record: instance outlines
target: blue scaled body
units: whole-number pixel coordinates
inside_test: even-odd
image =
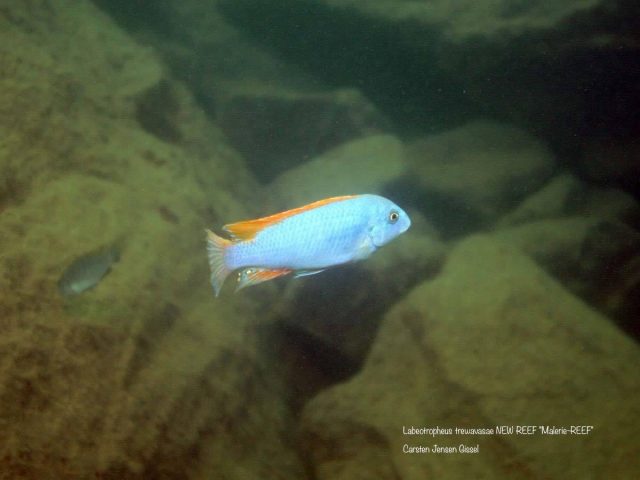
[[[298,276],[316,273],[330,267],[367,258],[377,249],[406,231],[412,225],[408,215],[399,207],[388,199],[377,195],[366,194],[330,198],[264,218],[231,224],[223,227],[231,236],[231,240],[226,240],[207,230],[209,261],[212,273],[211,282],[217,296],[227,275],[232,271],[240,269],[238,289],[293,272]]]

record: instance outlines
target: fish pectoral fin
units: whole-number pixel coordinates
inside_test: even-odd
[[[355,252],[353,259],[354,261],[358,261],[363,260],[369,257],[376,249],[376,247],[371,237],[368,235],[363,237],[357,246]]]
[[[319,269],[315,270],[299,270],[295,272],[294,278],[298,278],[300,277],[314,275],[318,273],[322,272],[326,269]]]
[[[254,267],[250,267],[242,270],[238,275],[238,281],[236,291],[238,291],[246,287],[258,284],[288,274],[293,271],[290,269],[270,269]]]

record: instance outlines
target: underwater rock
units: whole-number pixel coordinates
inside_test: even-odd
[[[318,81],[296,67],[286,62],[263,45],[251,42],[218,12],[217,0],[204,2],[200,0],[158,0],[152,3],[140,2],[136,3],[107,0],[93,0],[135,38],[145,45],[152,45],[170,68],[173,76],[188,85],[210,116],[214,118],[222,102],[235,92],[264,90],[264,85],[276,86],[281,89],[300,92],[318,88]]]
[[[203,228],[225,217],[241,218],[247,215],[248,193],[255,194],[257,182],[217,128],[197,108],[189,92],[163,73],[165,69],[151,49],[136,44],[89,1],[68,0],[3,3],[0,13],[0,136],[3,142],[0,151],[0,375],[0,477],[38,479],[48,478],[208,478],[304,478],[304,471],[294,450],[285,442],[293,420],[280,391],[281,385],[257,336],[258,305],[246,298],[214,302],[209,287]],[[92,290],[63,300],[55,282],[77,256],[125,238],[127,242],[117,267]],[[150,123],[166,85],[173,95],[159,129]],[[175,137],[165,126],[189,126]]]
[[[617,138],[607,137],[589,142],[585,147],[582,155],[577,161],[577,166],[584,174],[588,178],[599,184],[612,185],[618,186],[634,193],[640,199],[640,147],[638,143],[638,129],[632,131],[628,138]]]
[[[351,380],[323,392],[309,402],[302,414],[300,440],[317,479],[389,478],[406,479],[430,478],[557,479],[590,477],[595,472],[606,472],[606,478],[625,479],[640,476],[640,405],[635,400],[640,394],[640,377],[636,374],[640,358],[640,348],[605,318],[581,302],[516,249],[485,235],[465,239],[453,249],[440,276],[418,286],[386,315],[372,349],[361,372]],[[518,426],[531,424],[555,426],[594,425],[590,435],[552,436],[538,432],[534,435],[406,435],[402,429],[411,427],[494,428],[501,425]],[[404,446],[432,446],[479,445],[478,454],[404,454]]]
[[[640,75],[637,34],[640,9],[638,2],[626,0],[569,0],[565,2],[496,0],[436,0],[425,2],[410,0],[220,0],[220,7],[225,16],[258,44],[276,49],[285,59],[306,69],[325,81],[356,85],[400,126],[425,131],[458,124],[481,112],[547,136],[556,146],[574,148],[586,136],[628,135],[637,138],[637,112],[640,108],[640,97],[637,91]]]
[[[306,402],[321,390],[348,379],[359,371],[377,334],[379,324],[385,312],[414,285],[436,275],[444,259],[445,247],[438,239],[437,234],[417,212],[410,212],[412,226],[409,234],[390,244],[365,261],[328,270],[321,275],[287,281],[280,304],[276,304],[268,329],[270,333],[266,343],[273,345],[279,359],[277,364],[288,387],[289,402],[294,412],[299,412]]]
[[[618,189],[599,187],[587,184],[569,173],[564,173],[554,177],[538,191],[523,200],[522,203],[501,218],[497,225],[503,227],[549,218],[580,215],[618,220],[633,226],[640,226],[640,204],[630,195]]]
[[[84,170],[97,175],[110,176],[118,171],[123,153],[111,148],[116,144],[95,123],[95,117],[128,118],[133,107],[131,100],[158,82],[162,75],[162,68],[150,50],[132,44],[124,33],[112,27],[104,16],[89,2],[84,1],[77,4],[63,0],[59,9],[70,8],[70,15],[75,14],[78,19],[95,18],[87,23],[77,20],[77,35],[86,45],[69,45],[69,37],[61,32],[66,26],[60,25],[53,16],[37,14],[48,9],[48,2],[38,1],[31,6],[19,2],[6,7],[0,17],[0,58],[4,72],[0,77],[0,135],[3,145],[0,157],[0,210],[9,205],[19,203],[28,195],[32,184],[71,169]]]
[[[571,291],[610,316],[623,328],[636,337],[640,339],[640,233],[627,225],[616,220],[591,216],[575,216],[553,219],[543,219],[500,230],[495,233],[495,237],[515,246],[528,255],[565,285]]]
[[[548,148],[533,136],[517,128],[484,121],[478,121],[455,129],[414,141],[407,149],[407,157],[411,165],[412,178],[419,193],[423,212],[444,234],[459,235],[487,226],[493,222],[503,213],[540,188],[551,176],[555,168],[554,158]]]
[[[173,75],[189,86],[211,118],[215,118],[234,148],[244,155],[253,173],[264,183],[271,181],[276,175],[343,142],[369,134],[389,131],[389,123],[373,104],[355,88],[338,89],[324,84],[295,66],[289,64],[259,43],[254,43],[225,20],[218,12],[216,2],[162,0],[147,6],[144,2],[128,5],[101,0],[95,0],[135,36],[146,44],[153,45],[171,68]],[[151,115],[143,115],[154,131],[169,139],[176,138],[176,127],[163,121],[162,114],[156,107]],[[157,105],[164,111],[171,108],[171,94]]]
[[[348,141],[388,131],[389,124],[373,105],[356,89],[345,89],[322,93],[271,90],[263,91],[255,89],[247,91],[235,91],[221,103],[217,117],[219,124],[235,148],[243,154],[254,174],[266,184],[279,174],[304,164],[304,162]]]
[[[408,172],[402,143],[395,137],[390,135],[374,135],[347,142],[327,152],[281,174],[266,189],[273,196],[278,208],[293,208],[323,198],[348,194],[375,193],[383,193],[386,187],[402,178]]]
[[[414,231],[384,247],[367,260],[333,269],[317,276],[289,282],[283,296],[283,305],[275,317],[292,329],[296,329],[333,351],[343,359],[345,369],[353,370],[362,363],[376,335],[378,325],[384,312],[411,288],[418,283],[437,274],[444,260],[446,248],[435,236]]]

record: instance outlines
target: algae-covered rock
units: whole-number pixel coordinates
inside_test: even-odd
[[[266,91],[254,88],[229,92],[219,105],[218,121],[232,143],[246,157],[249,166],[259,179],[267,183],[281,173],[304,164],[304,162],[346,142],[375,134],[379,134],[389,129],[388,123],[371,102],[355,89],[345,89],[321,93],[271,89]]]
[[[293,278],[288,276],[274,282],[282,286],[281,295],[276,295],[260,286],[243,293],[255,298],[265,298],[269,305],[269,343],[274,345],[280,359],[278,365],[289,387],[288,396],[294,409],[298,410],[320,390],[337,382],[344,381],[359,370],[377,334],[379,323],[386,311],[414,285],[437,274],[444,260],[447,250],[436,230],[419,212],[409,209],[408,213],[413,223],[410,230],[363,261],[337,266],[315,275]]]
[[[640,192],[640,147],[637,141],[637,131],[633,128],[627,136],[619,138],[607,136],[603,136],[588,142],[584,149],[583,154],[577,161],[580,169],[584,172],[585,176],[594,182],[617,185],[630,191]]]
[[[112,171],[117,169],[120,157],[100,157],[98,152],[105,152],[112,140],[96,122],[96,117],[113,124],[113,119],[129,117],[135,106],[134,98],[158,82],[162,76],[162,68],[151,51],[134,45],[88,2],[62,2],[58,8],[65,14],[55,16],[35,13],[46,11],[48,2],[38,1],[30,4],[16,3],[7,6],[0,18],[0,60],[3,65],[3,74],[0,78],[0,135],[2,142],[0,165],[2,172],[0,200],[3,204],[20,201],[37,179],[76,169],[100,168],[99,164],[108,163]],[[122,121],[122,130],[136,123]],[[74,28],[73,36],[65,34]]]
[[[485,235],[462,240],[452,251],[440,276],[420,285],[388,313],[362,371],[350,381],[323,392],[308,404],[302,417],[301,438],[317,479],[389,478],[410,479],[436,478],[551,479],[594,477],[625,479],[640,476],[640,406],[635,400],[640,393],[640,378],[635,370],[640,358],[640,348],[605,318],[581,302],[516,249]],[[404,435],[402,427],[491,428],[502,425],[594,426],[588,435],[544,435],[538,429],[531,435],[459,435]],[[402,450],[413,445],[458,447],[462,444],[479,448],[478,453],[406,453]]]
[[[593,216],[573,216],[550,219],[543,219],[500,230],[495,233],[497,237],[520,249],[557,278],[569,289],[616,320],[621,326],[637,337],[640,333],[640,325],[638,316],[640,285],[640,233],[627,225],[616,220]]]
[[[348,367],[359,366],[363,361],[376,335],[379,322],[384,312],[417,283],[436,275],[444,261],[445,247],[436,237],[415,232],[410,232],[386,246],[365,261],[332,269],[316,276],[290,281],[284,293],[284,304],[277,316],[288,325],[306,333],[341,356]]]
[[[589,184],[568,173],[564,173],[554,177],[539,190],[527,197],[515,208],[499,219],[498,226],[516,225],[546,218],[554,218],[566,216],[593,216],[622,221],[631,225],[640,225],[640,204],[630,195],[618,189],[597,187]]]
[[[244,200],[258,185],[237,154],[224,143],[222,133],[208,121],[185,88],[164,74],[165,69],[152,51],[133,42],[89,1],[64,1],[5,2],[0,10],[0,144],[0,425],[0,476],[7,478],[210,478],[302,478],[304,473],[295,453],[283,440],[292,420],[256,330],[257,309],[255,302],[212,298],[202,230],[213,223],[248,215]],[[84,254],[114,245],[121,251],[120,260],[94,288],[69,298],[61,296],[56,284],[67,267]]]
[[[531,195],[499,220],[496,235],[516,246],[529,255],[540,265],[559,279],[571,291],[610,316],[632,335],[640,335],[640,325],[638,318],[640,283],[640,234],[636,229],[640,223],[640,204],[629,195],[617,189],[592,186],[569,174],[562,174],[555,177],[539,190]]]
[[[205,2],[198,0],[158,0],[152,3],[105,0],[94,0],[100,7],[109,14],[142,44],[152,45],[172,71],[173,76],[185,82],[195,94],[209,113],[215,115],[224,99],[234,92],[264,89],[264,85],[277,86],[285,90],[303,92],[318,88],[318,81],[299,68],[285,61],[260,42],[253,42],[226,20],[218,10],[218,0],[209,0]]]
[[[259,434],[272,437],[265,429],[267,419],[271,433],[291,429],[288,412],[280,398],[278,384],[271,381],[264,364],[256,355],[258,338],[244,325],[248,312],[219,304],[213,307],[201,298],[200,306],[188,311],[181,301],[160,300],[155,311],[141,312],[130,309],[120,314],[134,316],[130,329],[86,324],[87,314],[63,315],[55,304],[37,303],[39,311],[28,308],[3,313],[1,352],[2,358],[0,400],[2,407],[2,473],[9,478],[87,478],[95,476],[110,478],[199,478],[223,471],[228,478],[245,478],[248,473],[269,477],[277,472],[287,478],[301,478],[301,470],[294,455],[277,437],[256,445],[253,439]],[[21,296],[23,304],[34,300]]]
[[[387,113],[408,128],[440,128],[457,124],[483,111],[494,117],[546,135],[562,147],[579,145],[585,136],[598,137],[609,143],[611,136],[621,136],[633,141],[637,136],[637,112],[640,105],[637,86],[640,76],[636,20],[640,13],[639,3],[627,0],[568,0],[564,2],[496,0],[375,0],[220,0],[224,14],[260,44],[270,46],[291,62],[307,68],[321,78],[360,86],[361,90]]]
[[[186,82],[208,113],[215,119],[233,146],[245,157],[250,168],[260,181],[267,183],[284,170],[308,160],[341,143],[364,136],[389,131],[389,123],[372,102],[354,88],[336,88],[326,84],[276,55],[259,42],[253,42],[233,26],[219,13],[217,0],[203,2],[199,0],[160,0],[147,5],[143,2],[124,5],[120,2],[96,0],[98,4],[117,19],[142,42],[153,46],[171,69],[174,76]]]
[[[406,175],[407,167],[402,143],[396,138],[390,135],[374,135],[348,142],[281,174],[268,187],[268,191],[274,196],[276,204],[282,208],[290,208],[331,196],[383,192],[386,187]]]
[[[484,121],[478,121],[455,129],[414,141],[408,148],[407,157],[411,163],[412,177],[427,200],[424,209],[431,209],[430,218],[437,217],[437,227],[457,233],[471,230],[492,223],[500,215],[540,188],[551,176],[555,167],[553,155],[545,145],[533,136],[517,128]]]

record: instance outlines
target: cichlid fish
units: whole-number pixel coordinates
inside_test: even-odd
[[[237,290],[294,272],[296,277],[316,274],[330,267],[367,258],[377,249],[406,231],[412,225],[409,217],[402,209],[386,198],[377,195],[366,194],[328,198],[297,208],[262,218],[225,225],[223,229],[231,235],[230,240],[218,236],[206,229],[208,257],[211,270],[211,283],[217,297],[226,278],[232,271],[241,269],[238,278]]]
[[[63,296],[70,296],[79,294],[96,286],[110,270],[112,265],[119,260],[119,249],[115,247],[105,249],[84,255],[75,260],[64,272],[58,282],[58,289]]]

